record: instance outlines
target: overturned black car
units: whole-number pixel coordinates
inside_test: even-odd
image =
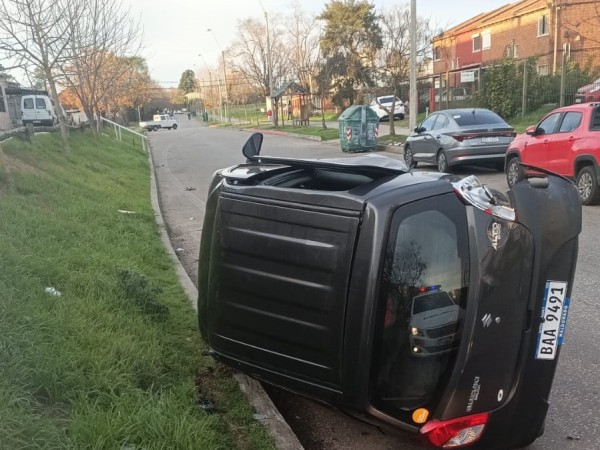
[[[259,155],[262,135],[253,135],[244,148],[246,163],[216,172],[210,187],[200,250],[198,313],[201,333],[217,359],[257,378],[333,404],[348,411],[423,436],[435,446],[492,449],[522,447],[532,442],[543,432],[548,399],[562,343],[573,282],[581,222],[581,206],[573,183],[555,175],[521,181],[506,196],[482,186],[474,176],[461,179],[447,174],[410,172],[403,162],[377,155],[317,160],[278,158]]]

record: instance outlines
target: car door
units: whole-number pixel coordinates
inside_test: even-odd
[[[573,156],[572,150],[573,146],[579,138],[581,132],[583,113],[576,111],[569,111],[564,114],[556,133],[548,136],[548,164],[547,168],[552,171],[563,175],[574,176],[574,167],[572,162]]]
[[[423,121],[417,128],[420,132],[415,132],[411,135],[410,142],[410,146],[413,152],[413,157],[415,161],[423,161],[432,162],[431,147],[433,144],[433,135],[435,123],[439,115],[440,114],[432,114]]]
[[[535,130],[534,135],[529,138],[522,152],[522,161],[527,164],[543,168],[548,168],[548,144],[557,127],[561,115],[560,111],[546,116],[538,125]]]

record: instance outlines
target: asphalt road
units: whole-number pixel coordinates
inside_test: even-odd
[[[561,450],[566,449],[589,450],[600,449],[600,314],[597,309],[600,305],[599,282],[600,274],[600,206],[584,207],[583,224],[575,283],[565,339],[551,397],[545,432],[530,448],[537,450]],[[240,149],[249,136],[247,131],[208,128],[196,121],[180,115],[180,128],[149,133],[154,160],[162,211],[171,237],[171,241],[191,279],[197,284],[197,264],[201,231],[208,185],[215,170],[244,161]],[[293,394],[267,387],[277,406],[307,449],[423,449],[415,439],[403,434],[398,435],[386,434],[380,429]],[[282,156],[319,157],[344,156],[337,143],[326,144],[312,141],[265,134],[262,153]],[[472,168],[461,171],[460,175],[475,173],[481,181],[500,191],[507,191],[504,174],[487,170]],[[385,153],[391,158],[400,158],[399,154]],[[434,170],[424,166],[418,170]]]

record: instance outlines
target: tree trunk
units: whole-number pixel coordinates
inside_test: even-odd
[[[61,137],[63,145],[63,149],[65,153],[70,153],[69,132],[68,127],[67,129],[66,119],[63,113],[63,110],[59,102],[58,93],[57,94],[56,84],[51,71],[48,68],[46,71],[46,75],[51,92],[51,96],[54,103],[54,109],[59,121]]]
[[[395,125],[394,120],[395,106],[396,102],[395,99],[395,95],[392,102],[391,110],[389,114],[389,134],[391,135],[395,135]]]
[[[324,100],[322,94],[321,97],[321,106],[322,122],[322,127],[323,129],[327,129],[327,125],[326,124],[324,114],[325,116],[324,107]]]

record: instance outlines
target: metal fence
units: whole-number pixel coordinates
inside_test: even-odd
[[[562,106],[579,102],[600,101],[600,64],[600,51],[598,55],[588,54],[585,60],[573,61],[565,57],[554,73],[548,73],[548,66],[539,65],[535,58],[518,61],[509,58],[486,66],[452,71],[423,78],[418,81],[419,112],[429,112],[442,109],[470,107],[483,107],[493,110],[506,119],[536,111],[545,105]]]
[[[115,138],[120,141],[124,140],[123,132],[125,132],[125,136],[129,136],[131,139],[133,144],[135,145],[136,141],[140,141],[143,150],[149,153],[149,148],[148,139],[145,135],[132,130],[108,119],[101,117],[102,123],[104,127],[108,127],[113,129]]]

